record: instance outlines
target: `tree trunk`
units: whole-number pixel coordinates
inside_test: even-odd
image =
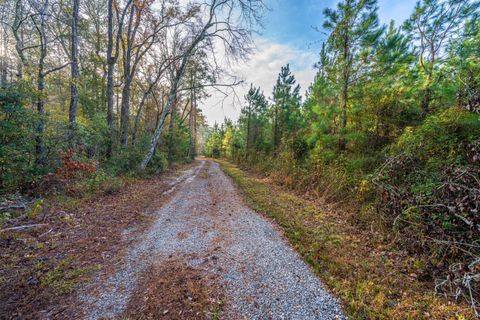
[[[421,118],[424,119],[430,112],[430,105],[432,93],[431,87],[429,86],[427,86],[424,91],[421,103]]]
[[[159,69],[156,77],[153,82],[150,83],[148,89],[144,92],[135,117],[134,126],[132,134],[132,145],[135,145],[136,142],[138,129],[140,125],[140,121],[141,113],[149,95],[151,95],[155,86],[161,78],[161,73],[162,75],[161,69]]]
[[[197,150],[197,109],[196,98],[194,95],[194,100],[193,104],[194,108],[193,119],[193,147],[194,157],[196,157],[198,151]]]
[[[113,153],[114,131],[114,116],[113,112],[114,108],[114,75],[115,57],[113,57],[113,0],[108,0],[108,33],[107,56],[107,118],[108,132],[107,155],[106,153],[107,158],[111,158]]]
[[[340,125],[339,136],[340,134],[339,143],[339,151],[346,151],[346,146],[345,131],[347,123],[347,119],[348,95],[350,72],[350,39],[348,35],[349,34],[345,34],[343,40],[344,40],[343,47],[343,63],[342,78],[343,78],[341,98],[342,99],[341,104]]]
[[[196,154],[195,150],[194,129],[194,121],[195,119],[194,114],[196,113],[195,96],[195,91],[194,87],[191,91],[190,107],[189,122],[189,158],[193,160],[195,158]]]
[[[251,102],[249,102],[248,111],[247,122],[247,126],[246,143],[246,147],[245,160],[248,161],[249,154],[250,148],[250,136],[251,118]]]
[[[187,62],[188,62],[191,55],[197,46],[205,37],[206,32],[212,25],[213,17],[212,10],[210,16],[208,23],[204,26],[202,30],[185,51],[185,53],[181,61],[180,67],[178,70],[172,83],[167,103],[161,115],[160,120],[152,138],[149,149],[144,159],[140,165],[140,169],[144,170],[148,164],[151,160],[154,154],[164,126],[165,120],[167,116],[170,112],[175,98],[177,94],[178,89],[181,79],[183,78]]]
[[[79,0],[73,0],[72,26],[71,53],[71,92],[69,114],[69,142],[72,147],[75,145],[76,133],[76,119],[78,99],[78,90],[77,86],[80,76],[79,72],[78,59],[78,27],[79,5]]]
[[[273,137],[274,151],[274,155],[278,154],[277,153],[278,143],[278,107],[279,106],[275,105],[274,110],[274,116]]]
[[[45,98],[44,94],[45,84],[45,59],[47,55],[47,43],[45,35],[46,25],[45,16],[48,9],[48,1],[47,1],[39,14],[40,18],[40,25],[35,24],[40,40],[40,50],[38,66],[37,81],[37,110],[39,117],[36,130],[36,164],[41,167],[46,165],[44,140],[45,122]]]
[[[166,117],[170,114],[177,92],[180,81],[183,75],[188,58],[188,56],[184,56],[181,66],[175,77],[170,90],[168,98],[167,103],[163,109],[155,131],[151,140],[150,146],[148,151],[141,164],[140,165],[140,169],[144,170],[148,164],[151,160],[154,154],[164,126]]]
[[[43,136],[45,129],[45,102],[44,97],[45,81],[45,77],[43,73],[44,63],[42,58],[39,68],[37,83],[37,95],[38,93],[37,102],[37,110],[39,117],[37,126],[36,131],[36,164],[39,166],[45,166],[46,163],[45,158],[45,149]]]
[[[168,144],[168,153],[167,158],[169,162],[169,163],[173,163],[174,143],[173,139],[174,137],[174,126],[176,111],[177,102],[177,98],[175,97],[173,102],[172,105],[170,116],[169,128],[169,132],[168,139],[169,137]]]
[[[143,107],[146,101],[149,94],[149,92],[144,92],[135,117],[133,130],[132,133],[132,145],[134,145],[136,144],[137,136],[137,132],[140,125],[140,118]]]
[[[17,78],[22,80],[23,76],[23,69],[27,64],[27,60],[23,52],[23,35],[18,33],[22,22],[21,21],[23,18],[23,6],[21,0],[17,0],[15,6],[15,16],[12,27],[12,32],[14,36],[15,40],[15,48],[20,60],[18,63]]]
[[[140,15],[141,11],[136,10],[136,3],[131,7],[130,11],[126,36],[126,49],[123,45],[123,63],[124,85],[122,92],[121,117],[120,118],[120,143],[126,147],[128,144],[128,140],[130,124],[130,103],[132,82],[135,75],[136,66],[139,61],[139,57],[138,54],[132,66],[132,50],[134,50],[134,41],[138,25],[133,26],[135,15]],[[141,50],[138,47],[137,50]]]
[[[342,93],[342,104],[341,108],[340,127],[339,151],[344,151],[346,150],[346,146],[345,131],[347,123],[347,118],[348,96],[348,79],[345,79],[343,86]]]
[[[121,110],[120,135],[120,143],[125,146],[129,145],[128,144],[128,138],[130,122],[130,107],[131,85],[132,80],[129,76],[125,75],[124,86],[122,92]]]
[[[2,31],[3,38],[2,36],[2,49],[1,66],[1,72],[0,83],[2,87],[6,87],[8,81],[7,77],[8,73],[8,61],[7,57],[8,47],[8,34],[6,29],[6,25]]]

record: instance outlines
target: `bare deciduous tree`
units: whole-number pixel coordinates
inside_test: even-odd
[[[166,105],[162,113],[158,124],[150,144],[149,149],[140,166],[141,169],[145,169],[152,158],[154,154],[164,126],[166,117],[170,113],[188,62],[195,52],[200,46],[213,49],[216,41],[220,42],[224,46],[226,55],[233,59],[239,59],[243,58],[248,54],[251,42],[252,28],[260,22],[260,16],[263,11],[264,5],[262,0],[212,0],[208,2],[203,2],[196,4],[199,14],[197,14],[197,21],[194,25],[189,25],[188,33],[184,35],[185,39],[185,43],[178,69],[176,71],[172,81]]]
[[[111,157],[113,152],[114,132],[114,87],[115,83],[114,82],[115,64],[117,63],[119,55],[119,47],[122,34],[124,19],[127,12],[133,1],[134,0],[128,0],[120,14],[119,10],[120,10],[114,0],[108,0],[108,28],[107,35],[108,39],[107,50],[107,123],[109,130],[109,142],[107,148],[107,157]],[[117,29],[115,34],[114,27],[114,11],[116,11],[117,23]]]
[[[122,43],[123,55],[122,59],[123,65],[123,83],[121,109],[120,136],[120,143],[124,145],[128,145],[128,139],[130,124],[130,110],[131,88],[136,72],[138,65],[157,40],[161,32],[170,26],[170,22],[174,16],[175,10],[169,5],[169,1],[162,1],[160,10],[152,10],[152,1],[136,1],[130,8],[126,32],[126,36],[122,38]]]

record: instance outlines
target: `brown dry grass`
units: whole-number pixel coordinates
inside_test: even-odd
[[[256,210],[272,218],[281,226],[293,247],[299,252],[334,294],[339,296],[345,305],[345,309],[352,319],[454,319],[461,320],[475,318],[468,306],[449,301],[433,294],[434,283],[430,280],[421,278],[421,267],[405,252],[396,248],[391,242],[386,242],[385,230],[377,229],[373,226],[357,225],[354,218],[350,213],[310,201],[262,178],[245,172],[225,161],[219,161],[223,170],[232,177],[243,192],[248,203]]]

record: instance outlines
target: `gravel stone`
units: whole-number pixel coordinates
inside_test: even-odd
[[[247,207],[231,180],[222,172],[217,163],[209,161],[200,161],[198,166],[185,172],[171,182],[171,187],[167,194],[171,197],[155,215],[155,222],[143,234],[125,233],[126,242],[135,237],[124,260],[111,275],[99,274],[92,284],[79,291],[79,300],[86,319],[95,319],[120,317],[125,310],[141,275],[155,262],[167,261],[172,256],[185,258],[187,264],[193,267],[202,267],[206,275],[213,275],[222,282],[226,298],[223,319],[287,319],[291,320],[328,319],[345,319],[339,301],[327,292],[320,281],[296,252],[289,245],[279,228],[266,218]]]

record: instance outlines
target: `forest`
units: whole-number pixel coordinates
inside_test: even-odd
[[[480,152],[480,27],[478,2],[420,0],[409,18],[403,25],[380,25],[376,0],[361,1],[342,1],[336,8],[325,10],[323,27],[328,33],[315,67],[317,71],[315,79],[306,90],[306,98],[302,99],[301,90],[288,64],[282,68],[270,95],[253,84],[247,94],[240,118],[235,122],[228,120],[212,128],[205,146],[206,155],[213,157],[224,157],[256,172],[264,174],[276,182],[289,188],[355,210],[355,223],[382,231],[389,239],[416,259],[423,279],[435,282],[435,291],[458,298],[462,296],[473,305],[478,307],[480,271],[479,247],[480,231]]]
[[[186,161],[195,158],[197,133],[205,129],[205,121],[197,102],[204,97],[206,87],[235,86],[239,81],[225,74],[225,70],[206,57],[220,47],[225,58],[236,59],[244,57],[251,41],[251,27],[259,21],[263,6],[261,1],[234,1],[192,2],[185,6],[175,1],[68,1],[2,1],[1,8],[2,38],[1,85],[1,149],[0,188],[3,192],[28,192],[34,189],[45,189],[46,177],[62,168],[70,172],[62,172],[53,179],[95,171],[96,179],[102,180],[132,171],[162,171],[169,163]]]
[[[317,74],[308,88],[300,88],[289,63],[280,69],[271,94],[232,73],[229,64],[245,62],[254,48],[254,39],[269,8],[262,0],[101,0],[5,0],[0,2],[0,247],[15,252],[21,240],[4,232],[44,224],[34,212],[44,210],[44,199],[106,195],[114,195],[137,179],[153,179],[179,164],[192,165],[198,155],[234,165],[306,199],[334,206],[338,212],[349,212],[336,218],[378,237],[388,250],[403,253],[417,280],[428,285],[429,292],[468,307],[477,318],[480,310],[480,2],[473,0],[419,0],[405,23],[380,23],[377,0],[344,0],[323,11],[319,36],[323,42],[314,69]],[[215,92],[226,97],[235,94],[235,87],[248,84],[249,89],[242,102],[240,118],[210,125],[200,106]],[[364,310],[388,308],[373,301],[351,312],[361,319],[388,319]],[[144,190],[140,199],[152,197]],[[362,300],[343,296],[343,301]],[[71,225],[62,220],[62,229]]]

